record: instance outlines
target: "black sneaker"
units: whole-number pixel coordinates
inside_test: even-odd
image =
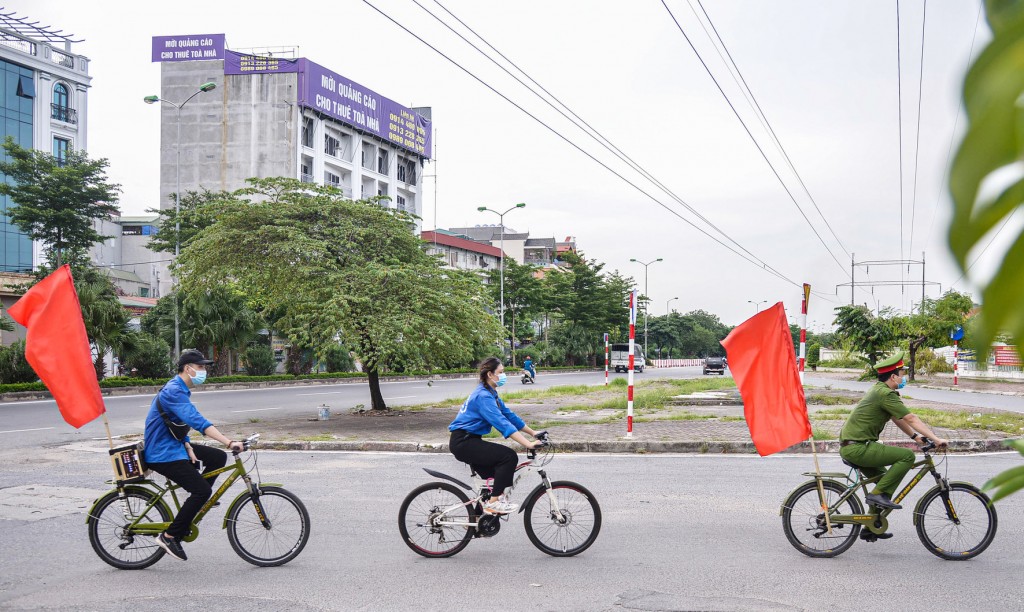
[[[866,494],[865,499],[868,504],[888,509],[902,509],[902,506],[893,502],[889,494],[883,493],[877,494]]]
[[[187,556],[180,543],[176,538],[170,537],[165,534],[159,534],[155,539],[157,544],[173,557],[183,561],[187,561]]]

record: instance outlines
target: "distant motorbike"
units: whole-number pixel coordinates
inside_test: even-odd
[[[528,384],[534,384],[535,380],[529,371],[524,369],[522,373],[521,381],[523,385]]]

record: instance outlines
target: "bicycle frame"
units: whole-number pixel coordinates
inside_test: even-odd
[[[159,503],[163,503],[166,494],[170,492],[174,505],[174,513],[180,512],[181,505],[176,492],[181,486],[168,480],[163,487],[153,480],[149,479],[116,488],[122,503],[122,510],[126,521],[130,521],[126,529],[131,535],[155,536],[166,531],[171,522],[141,522],[142,518]],[[207,479],[212,479],[224,473],[230,473],[226,480],[212,493],[210,498],[199,511],[193,522],[191,532],[182,540],[192,543],[198,536],[198,525],[209,511],[235,482],[240,478],[246,483],[246,490],[242,492],[233,500],[226,513],[222,528],[226,528],[229,512],[246,493],[252,493],[254,498],[254,506],[263,526],[269,529],[271,525],[265,514],[259,499],[259,484],[254,484],[243,463],[241,456],[236,454],[234,463],[212,471],[202,476]],[[134,487],[148,488],[157,494],[152,500],[136,517],[129,511],[125,490]],[[259,483],[269,485],[278,483]]]
[[[461,527],[468,527],[477,528],[479,524],[479,519],[487,515],[478,512],[477,521],[450,520],[446,519],[449,514],[467,506],[471,507],[480,503],[485,495],[489,495],[491,490],[485,486],[486,480],[474,475],[474,483],[471,487],[451,477],[441,473],[427,470],[431,474],[443,477],[458,484],[464,488],[473,492],[474,497],[464,503],[451,506],[438,513],[435,519],[436,526]],[[536,469],[543,482],[536,489],[544,488],[547,492],[553,508],[560,522],[564,522],[564,517],[559,507],[557,498],[552,492],[552,486],[545,470],[536,468],[533,464],[534,458],[530,456],[527,460],[517,465],[513,482],[506,493],[511,493],[526,474]],[[519,513],[523,512],[525,506],[520,508]]]
[[[850,478],[849,474],[838,473],[851,483],[834,503],[828,506],[829,518],[832,525],[841,524],[859,524],[875,534],[884,533],[888,527],[887,516],[894,510],[890,509],[878,509],[877,513],[859,514],[835,514],[835,510],[859,489],[863,489],[866,495],[868,485],[879,481],[884,474],[864,479],[859,469],[855,468],[856,478]],[[948,519],[959,525],[959,519],[949,497],[948,481],[937,472],[933,458],[926,451],[924,459],[915,462],[911,469],[921,468],[893,499],[896,504],[903,500],[928,473],[932,474],[941,492]],[[827,474],[804,473],[813,477],[817,480],[834,477],[838,474]],[[825,500],[819,497],[819,502],[822,508],[826,507]],[[917,511],[913,520],[917,523]]]

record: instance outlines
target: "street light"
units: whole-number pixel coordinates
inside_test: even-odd
[[[680,299],[677,297],[673,297],[666,302],[666,315],[670,314],[671,312],[669,308],[670,303],[675,300],[676,300]]]
[[[499,216],[500,226],[500,256],[499,267],[500,289],[500,302],[499,306],[500,314],[500,321],[503,328],[504,326],[504,308],[503,273],[504,268],[503,264],[504,256],[503,244],[504,234],[504,215],[516,209],[525,207],[526,203],[517,203],[517,204],[500,213],[485,206],[481,206],[476,209],[481,212],[488,211]],[[510,346],[510,351],[514,350],[514,346]]]
[[[201,85],[197,91],[187,98],[184,102],[178,103],[163,99],[158,96],[154,95],[144,97],[144,103],[153,104],[159,102],[169,104],[176,108],[177,139],[176,144],[176,182],[175,205],[175,262],[178,257],[180,249],[180,220],[179,216],[180,204],[180,178],[181,110],[187,103],[201,93],[208,92],[216,88],[216,83],[208,82]],[[175,295],[174,302],[174,353],[176,359],[180,354],[180,322],[178,302],[180,296]],[[172,274],[172,286],[177,283],[175,278]]]
[[[649,299],[647,277],[647,270],[648,266],[654,263],[664,261],[661,257],[645,263],[631,257],[630,261],[643,265],[645,269],[645,285],[644,294]],[[648,345],[648,328],[647,321],[648,319],[647,308],[645,308],[644,317],[644,353],[646,358]]]
[[[752,303],[755,304],[755,313],[756,315],[759,311],[759,306],[761,303],[765,303],[768,301],[766,300],[755,301],[751,300],[747,300],[748,303]]]

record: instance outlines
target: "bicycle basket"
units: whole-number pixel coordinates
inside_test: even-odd
[[[144,444],[140,442],[120,446],[110,449],[109,452],[114,473],[115,484],[120,485],[138,482],[144,480],[146,469],[142,456]]]

